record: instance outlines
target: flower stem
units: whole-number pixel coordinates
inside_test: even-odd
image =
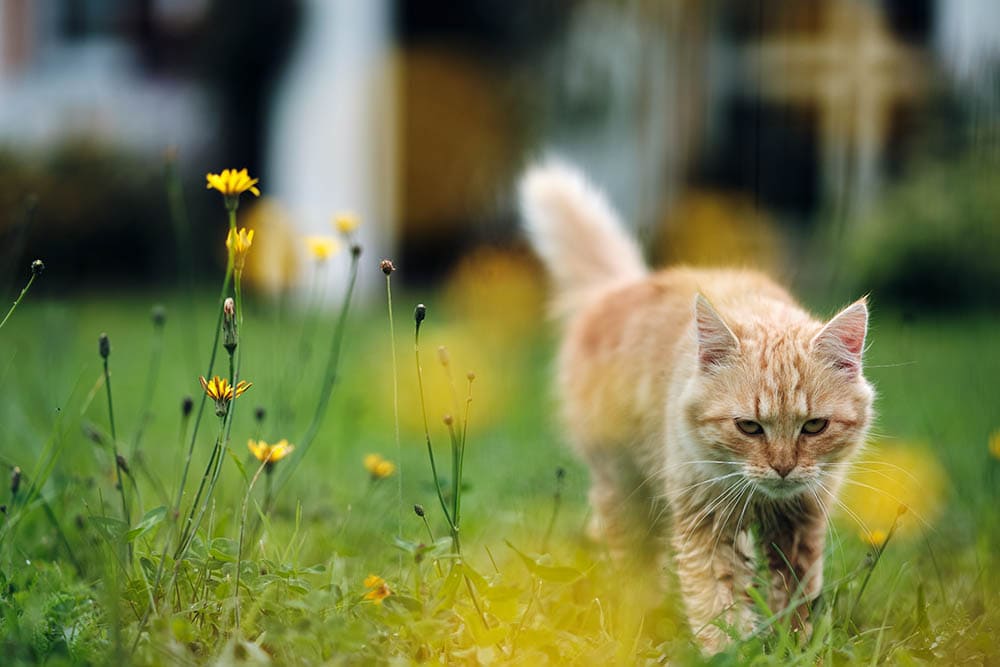
[[[352,257],[348,286],[331,341],[331,347],[324,379],[316,409],[312,419],[304,435],[299,441],[296,453],[283,469],[275,485],[274,497],[280,496],[280,491],[288,481],[314,440],[325,415],[338,374],[339,364],[347,317],[350,307],[357,279],[360,251],[354,251]],[[265,511],[270,508],[266,506]]]
[[[453,549],[456,553],[460,553],[460,546],[458,529],[450,514],[441,489],[440,479],[437,471],[435,458],[431,438],[429,432],[420,359],[419,337],[421,321],[417,320],[415,327],[414,348],[418,382],[418,392],[420,399],[426,446],[431,467],[434,484],[439,502],[449,527],[453,542]]]
[[[15,301],[0,323],[0,329],[4,326],[29,290],[38,274],[33,271],[31,276]]]
[[[399,463],[397,474],[397,534],[402,535],[402,476],[401,443],[399,412],[399,401],[398,370],[394,328],[391,286],[391,275],[385,273],[388,316],[393,378],[393,398],[394,430],[396,449],[396,458]]]
[[[247,512],[252,491],[261,474],[268,465],[268,461],[265,459],[258,468],[250,482],[243,500],[241,514],[235,580],[234,599],[235,626],[238,631],[240,627],[240,600],[239,593],[241,574],[243,549]]]

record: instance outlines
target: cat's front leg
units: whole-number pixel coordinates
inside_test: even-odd
[[[820,593],[823,579],[823,555],[826,527],[826,515],[814,499],[803,500],[801,505],[771,515],[762,527],[762,547],[768,563],[770,575],[769,603],[773,612],[777,613],[792,604],[796,607],[791,616],[791,627],[808,635],[811,631],[809,617],[811,604]]]
[[[675,516],[674,529],[672,537],[677,573],[690,625],[697,638],[707,652],[714,653],[723,649],[729,642],[729,635],[715,623],[720,620],[726,625],[734,627],[741,636],[753,629],[754,617],[746,591],[752,582],[753,570],[752,545],[746,532],[736,533],[732,528],[713,525],[713,521],[686,521]]]

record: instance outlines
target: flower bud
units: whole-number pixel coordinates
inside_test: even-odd
[[[182,401],[182,417],[189,417],[193,409],[193,399],[189,396],[185,396]]]
[[[414,504],[413,509],[416,515],[421,518],[425,517],[425,511],[424,507],[420,504]]]
[[[30,264],[32,275],[34,276],[38,276],[44,271],[45,267],[44,263],[40,259],[36,259]]]
[[[443,418],[443,422],[446,426],[450,426],[449,427],[453,425],[454,420],[451,414],[445,414]]]
[[[472,382],[476,379],[476,375],[473,371],[469,371],[466,375],[468,382]]]
[[[102,358],[106,360],[110,354],[110,342],[107,333],[101,333],[99,337],[99,353]]]
[[[160,328],[165,325],[166,317],[166,308],[161,304],[155,304],[151,311],[151,319],[154,326]]]
[[[265,408],[261,406],[257,406],[254,411],[254,415],[257,422],[262,423],[266,417],[266,413]]]
[[[381,271],[387,276],[396,270],[392,261],[388,259],[383,259],[380,264]]]
[[[118,468],[122,471],[127,474],[131,474],[129,467],[125,458],[122,454],[116,454],[116,461]]]
[[[414,319],[417,325],[423,322],[426,316],[426,309],[425,305],[421,303],[416,306],[414,313]]]
[[[233,299],[230,297],[224,301],[223,310],[223,345],[229,354],[233,354],[238,344],[238,334],[236,320],[235,304]]]
[[[449,366],[450,362],[450,356],[446,347],[444,346],[439,346],[437,351],[440,364],[445,367]]]
[[[12,471],[11,480],[11,496],[13,497],[17,495],[21,482],[22,474],[21,470],[19,466],[14,466]]]
[[[355,243],[351,245],[350,251],[353,258],[357,258],[361,255],[362,249],[360,245]]]

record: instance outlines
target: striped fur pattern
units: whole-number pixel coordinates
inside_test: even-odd
[[[761,273],[745,270],[708,270],[680,267],[650,272],[604,196],[569,165],[548,162],[526,172],[519,191],[526,233],[550,271],[554,287],[553,304],[564,330],[558,365],[557,386],[567,438],[591,469],[592,534],[603,539],[616,557],[652,550],[661,569],[674,570],[692,629],[707,651],[717,651],[728,641],[724,625],[746,634],[756,622],[747,594],[760,558],[768,565],[770,605],[776,612],[794,604],[793,624],[807,629],[809,605],[821,589],[825,529],[841,483],[841,471],[863,443],[872,417],[873,390],[862,374],[862,354],[867,327],[867,304],[863,298],[824,323],[805,312],[785,289]]]

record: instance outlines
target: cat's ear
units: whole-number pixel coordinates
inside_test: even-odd
[[[697,333],[699,367],[703,370],[709,370],[715,367],[723,365],[739,351],[739,341],[714,308],[704,296],[697,294],[695,304],[695,318]]]
[[[861,371],[862,358],[868,323],[867,297],[863,297],[843,310],[825,325],[812,341],[813,349],[835,366],[855,374]]]

